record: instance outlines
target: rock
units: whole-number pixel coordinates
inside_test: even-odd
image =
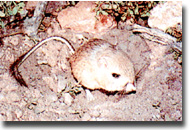
[[[96,16],[96,12],[92,10],[95,8],[95,2],[91,1],[89,2],[83,1],[79,1],[76,6],[68,8],[65,9],[60,12],[59,13],[57,18],[62,28],[69,28],[76,31],[83,32],[98,33],[106,31],[106,29],[111,28],[109,27],[114,27],[116,26],[116,22],[114,21],[112,17],[103,15],[98,21],[95,17]]]
[[[91,116],[87,113],[85,113],[81,119],[83,121],[89,121],[91,118]]]
[[[54,80],[53,77],[52,77],[45,76],[41,78],[46,82],[50,89],[54,91],[55,92],[57,92],[57,85],[56,85]]]
[[[43,106],[38,106],[34,108],[34,112],[37,114],[39,114],[45,111],[45,107]]]
[[[45,103],[43,98],[38,98],[40,99],[34,99],[34,100],[31,105],[31,109],[33,109],[36,114],[39,114],[43,112],[47,109],[47,107]],[[36,100],[36,101],[35,102],[35,100]]]
[[[51,22],[52,18],[50,17],[45,17],[42,22],[42,23],[47,29],[51,24]]]
[[[48,101],[51,102],[56,102],[58,99],[57,95],[55,93],[51,93],[51,94],[47,96]]]
[[[37,63],[38,65],[47,64],[48,64],[47,60],[38,60]]]
[[[46,8],[46,13],[50,13],[54,15],[57,15],[57,11],[58,12],[60,8],[66,8],[67,6],[67,2],[65,1],[49,1],[49,2]]]
[[[53,53],[53,52],[51,52],[49,51],[48,53],[47,52],[45,56],[47,60],[48,65],[50,65],[51,67],[55,67],[57,63],[57,58],[55,58],[52,56],[53,54],[56,54],[56,52]],[[52,55],[51,55],[52,54]]]
[[[26,9],[29,10],[34,10],[36,6],[39,1],[28,1],[26,5]]]
[[[19,44],[20,43],[19,38],[16,34],[15,36],[10,37],[9,42],[13,45],[15,46]]]
[[[153,28],[157,28],[163,30],[164,32],[167,28],[175,26],[177,23],[181,23],[182,26],[182,1],[169,1],[164,3],[159,4],[150,11],[150,15],[151,14],[148,20],[148,25]]]
[[[8,97],[6,97],[9,102],[16,102],[20,101],[20,96],[15,92],[10,92],[8,95]]]
[[[14,60],[14,55],[10,52],[10,48],[6,48],[8,49],[5,51],[6,56],[5,54],[5,59],[3,60],[8,61],[11,63],[14,62],[15,58]]]
[[[64,96],[64,103],[68,105],[69,106],[72,104],[73,100],[73,99],[69,93],[64,93],[63,98]]]
[[[93,101],[94,99],[94,97],[90,91],[90,90],[87,89],[85,90],[86,94],[87,101]]]
[[[59,89],[56,91],[60,92],[65,89],[67,83],[67,79],[66,81],[63,76],[59,75],[58,76],[58,85],[57,89]]]
[[[99,111],[95,110],[94,110],[90,112],[90,114],[92,117],[96,117],[100,116],[101,113]]]

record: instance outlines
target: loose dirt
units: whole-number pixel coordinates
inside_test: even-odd
[[[9,70],[10,65],[21,55],[31,48],[34,44],[29,38],[22,35],[16,35],[4,38],[3,39],[4,44],[0,48],[0,120],[13,121],[80,121],[182,121],[182,66],[173,59],[174,53],[168,53],[169,48],[151,41],[146,40],[126,29],[112,29],[105,34],[98,37],[108,41],[113,44],[118,43],[118,46],[124,50],[130,57],[134,64],[136,73],[138,73],[137,80],[137,92],[126,95],[114,94],[108,94],[97,90],[91,91],[94,97],[94,101],[88,101],[84,89],[79,93],[71,95],[64,91],[76,83],[76,82],[71,73],[70,66],[68,60],[71,54],[67,46],[57,41],[51,41],[41,47],[25,61],[19,69],[24,79],[28,85],[28,88],[19,85],[19,83],[10,75]],[[83,41],[92,38],[93,34],[75,32],[68,29],[62,30],[54,18],[51,25],[46,32],[41,32],[37,35],[41,38],[41,40],[51,36],[61,36],[67,38],[75,48],[79,47]]]

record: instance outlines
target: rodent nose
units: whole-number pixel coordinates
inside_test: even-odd
[[[133,84],[129,83],[126,85],[126,87],[125,92],[128,93],[132,92],[136,92],[136,88]]]

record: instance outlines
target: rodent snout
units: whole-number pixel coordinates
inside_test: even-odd
[[[125,90],[126,93],[135,92],[136,92],[136,88],[133,84],[129,83],[127,83]]]

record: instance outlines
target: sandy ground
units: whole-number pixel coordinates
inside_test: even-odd
[[[76,94],[70,91],[70,95],[67,90],[71,90],[71,86],[76,83],[72,75],[68,61],[68,59],[71,54],[67,46],[59,42],[55,41],[49,42],[40,48],[25,61],[19,69],[28,86],[28,88],[19,85],[17,81],[10,75],[9,70],[10,65],[21,55],[31,48],[34,44],[29,38],[21,35],[17,35],[3,38],[4,44],[0,48],[0,120],[7,121],[89,121],[182,121],[182,66],[177,63],[173,57],[174,53],[169,53],[170,48],[141,38],[130,31],[125,29],[113,29],[103,35],[98,37],[107,40],[111,43],[119,42],[118,46],[124,50],[130,57],[134,65],[136,73],[141,72],[138,74],[137,85],[137,91],[138,92],[126,95],[112,94],[107,94],[97,90],[91,91],[94,97],[94,101],[88,101],[84,89],[80,90],[81,92]],[[83,40],[87,40],[94,37],[93,34],[79,33],[68,30],[61,30],[57,22],[53,20],[54,24],[45,32],[38,33],[38,35],[42,40],[50,36],[61,36],[67,38],[75,48],[79,47]]]

